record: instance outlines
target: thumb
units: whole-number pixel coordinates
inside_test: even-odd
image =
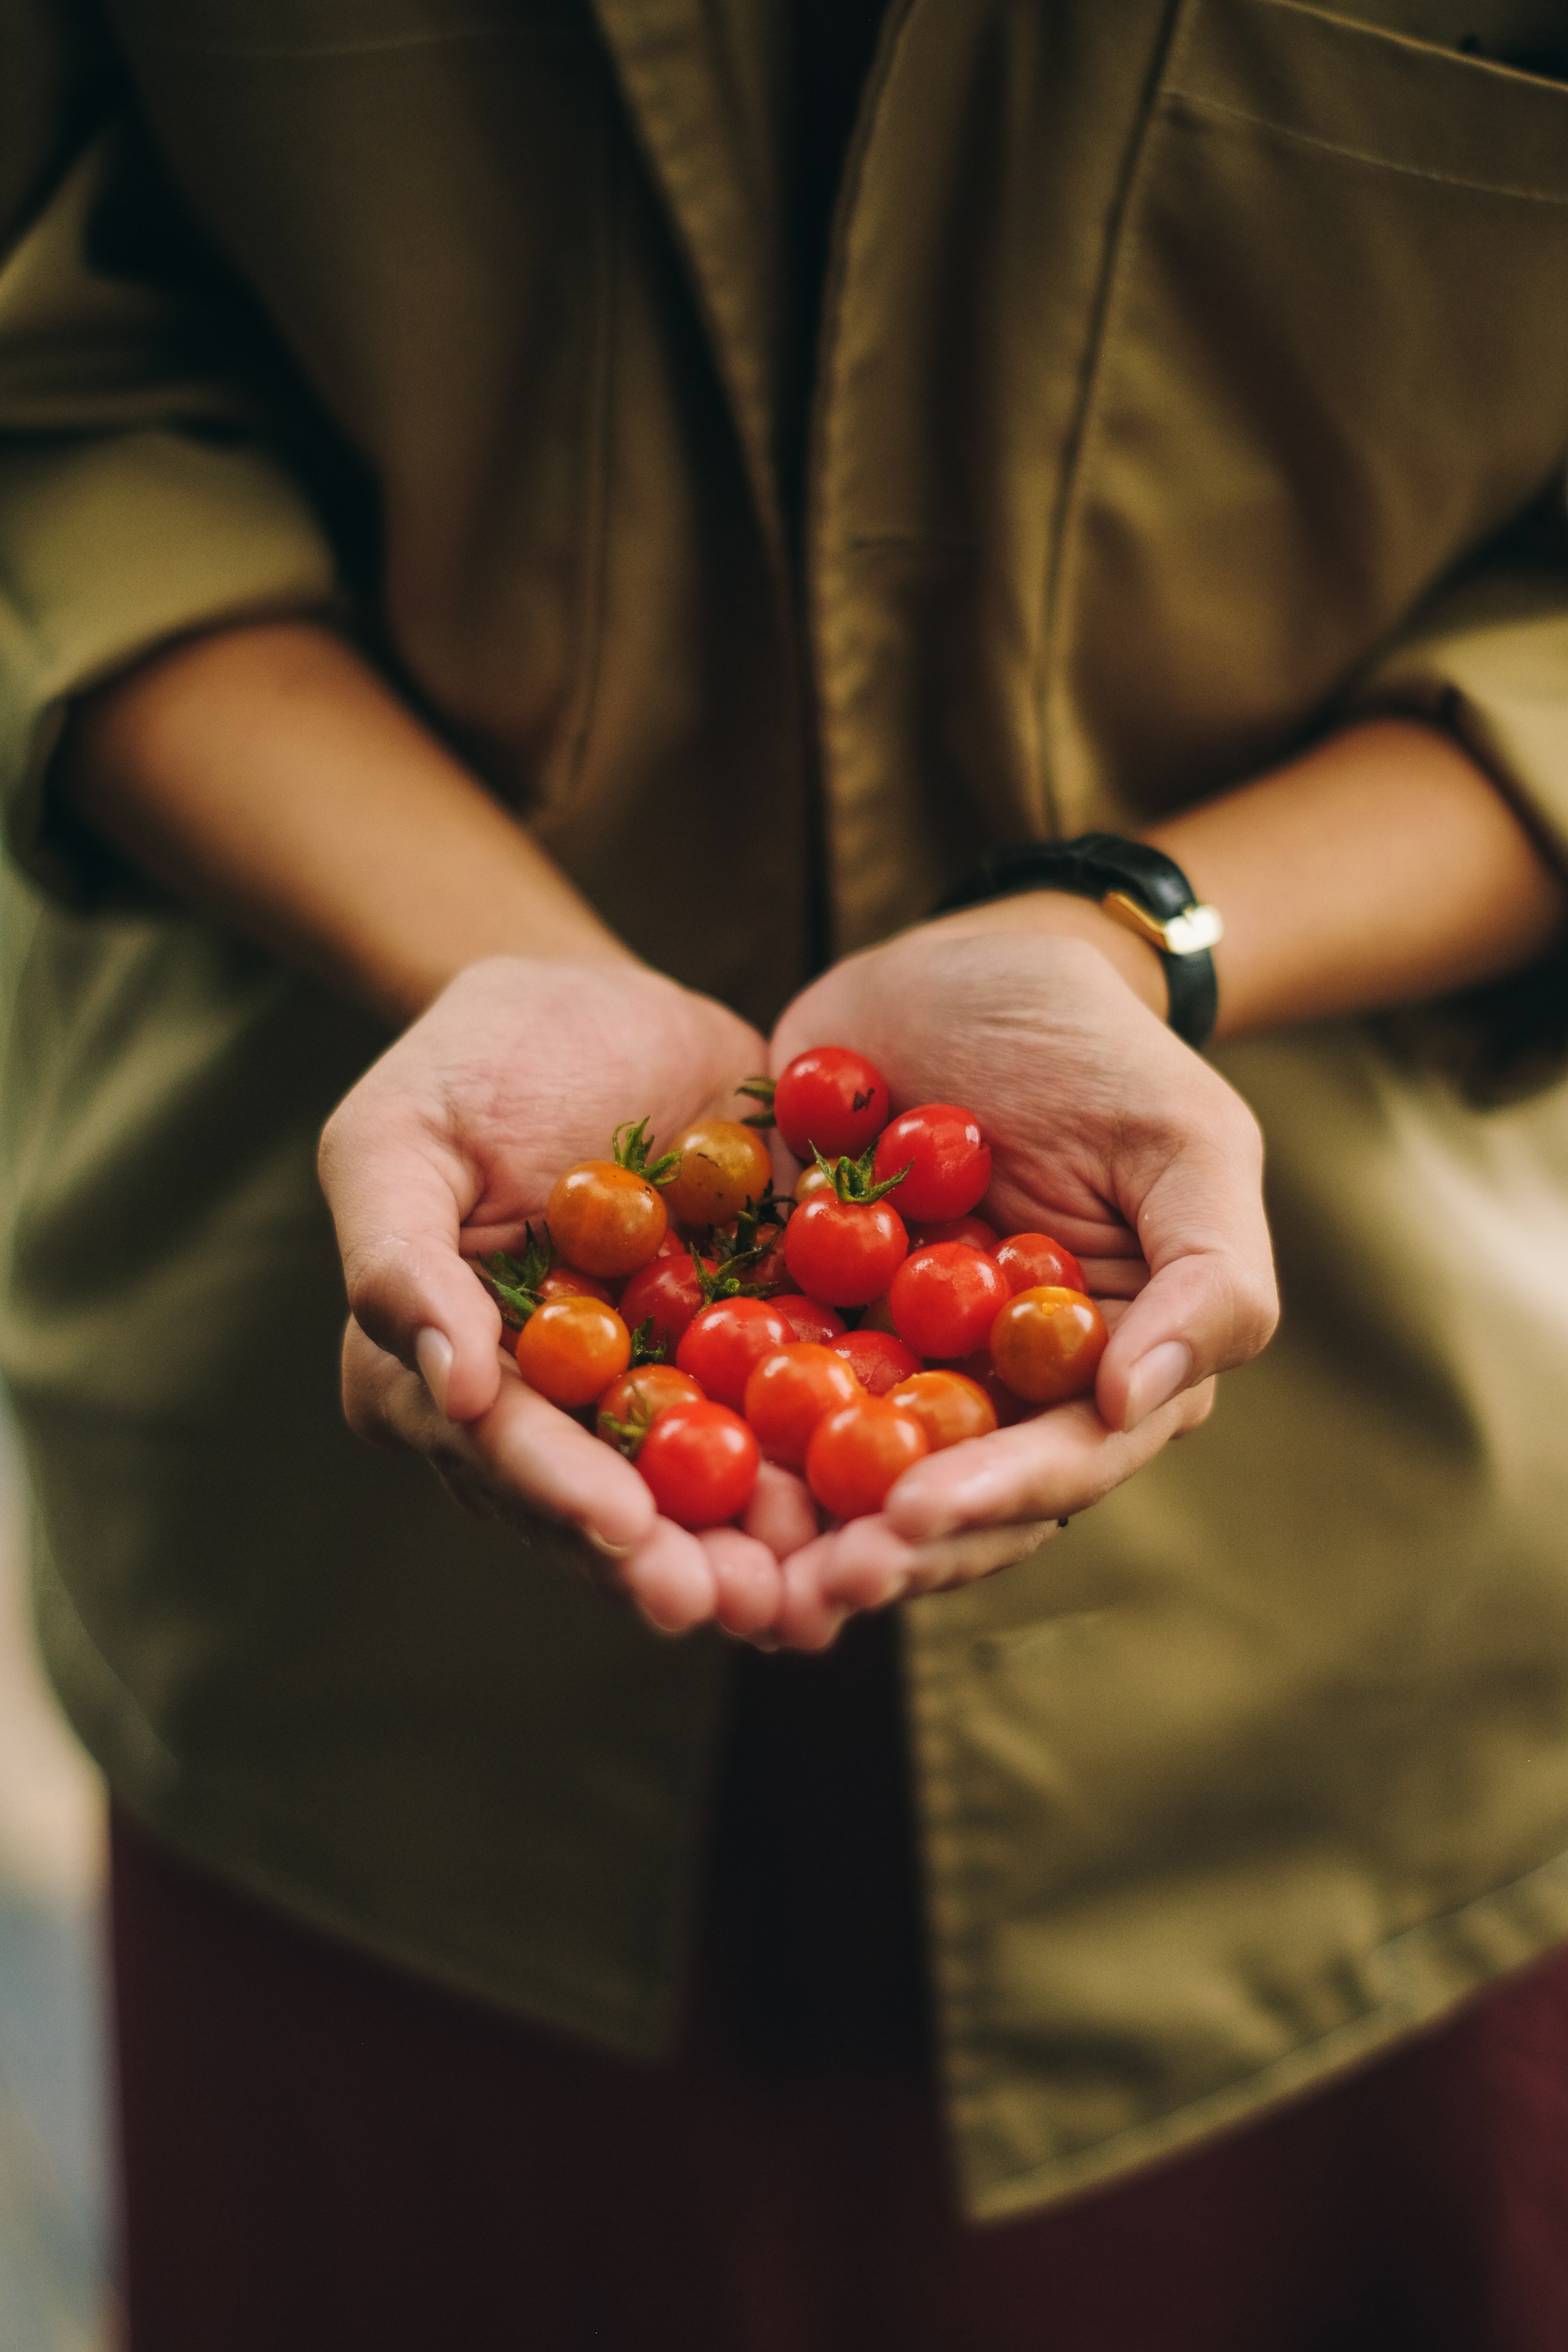
[[[1095,1397],[1101,1417],[1111,1429],[1129,1431],[1174,1396],[1222,1370],[1248,1360],[1264,1347],[1277,1326],[1279,1308],[1270,1241],[1262,1205],[1258,1156],[1193,1145],[1161,1176],[1142,1206],[1137,1223],[1152,1277],[1119,1320],[1099,1367]]]
[[[423,1377],[437,1406],[451,1421],[471,1422],[495,1403],[501,1375],[497,1352],[502,1326],[499,1309],[458,1250],[462,1217],[473,1182],[460,1162],[429,1145],[382,1139],[375,1150],[360,1155],[345,1148],[341,1132],[330,1124],[321,1146],[321,1177],[336,1228],[351,1314],[375,1344]]]

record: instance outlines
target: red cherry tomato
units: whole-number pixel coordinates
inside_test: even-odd
[[[900,1113],[883,1132],[876,1146],[874,1179],[882,1183],[908,1164],[909,1172],[896,1192],[900,1214],[915,1221],[945,1220],[964,1216],[984,1197],[991,1180],[991,1154],[973,1115],[959,1106],[929,1103]]]
[[[539,1283],[536,1294],[542,1302],[550,1298],[569,1296],[588,1296],[612,1306],[616,1304],[616,1293],[606,1283],[570,1267],[563,1266],[551,1270]]]
[[[895,1330],[916,1352],[926,1358],[950,1359],[966,1355],[984,1343],[998,1312],[1010,1296],[1006,1276],[991,1257],[962,1242],[942,1242],[913,1253],[897,1271],[888,1297]]]
[[[829,1191],[814,1194],[792,1214],[785,1234],[784,1249],[787,1269],[805,1295],[837,1307],[865,1305],[886,1290],[907,1252],[907,1234],[900,1214],[886,1200],[870,1202],[844,1202]]]
[[[596,1433],[601,1438],[634,1458],[641,1439],[658,1413],[676,1404],[704,1401],[700,1383],[669,1364],[654,1363],[629,1370],[612,1381],[598,1400]]]
[[[672,1148],[681,1155],[679,1171],[660,1188],[668,1215],[687,1224],[700,1227],[727,1223],[741,1214],[749,1202],[761,1199],[773,1177],[770,1155],[760,1134],[741,1122],[715,1118],[700,1119],[686,1129]]]
[[[1033,1415],[1036,1408],[1014,1393],[1002,1380],[997,1371],[988,1346],[956,1364],[947,1368],[970,1379],[984,1391],[992,1406],[999,1427],[1009,1427]]]
[[[651,1318],[653,1341],[673,1350],[703,1304],[700,1284],[689,1254],[683,1246],[677,1254],[658,1255],[632,1276],[622,1291],[619,1307],[629,1330],[637,1330],[644,1321]]]
[[[948,1219],[926,1222],[910,1225],[910,1250],[942,1242],[963,1242],[984,1253],[994,1253],[998,1238],[994,1227],[976,1215],[965,1215]]]
[[[996,1430],[999,1422],[993,1402],[981,1382],[949,1368],[918,1372],[889,1391],[889,1401],[915,1415],[924,1428],[931,1451],[934,1452]]]
[[[868,1393],[879,1396],[922,1369],[921,1358],[894,1335],[863,1328],[849,1332],[830,1343],[835,1352],[845,1358]]]
[[[813,1430],[826,1415],[865,1393],[847,1362],[826,1347],[810,1343],[795,1343],[761,1359],[747,1381],[744,1402],[745,1418],[755,1432],[765,1457],[795,1469],[803,1465]]]
[[[847,1047],[826,1045],[814,1048],[795,1057],[780,1076],[775,1086],[773,1114],[778,1130],[795,1157],[809,1160],[814,1149],[826,1157],[858,1156],[868,1147],[886,1119],[889,1106],[885,1079],[871,1062]]]
[[[1075,1255],[1048,1235],[1033,1232],[1008,1235],[992,1247],[992,1254],[1005,1276],[1013,1294],[1037,1286],[1062,1286],[1082,1292],[1084,1288],[1083,1271]]]
[[[838,1408],[816,1424],[805,1454],[806,1481],[816,1499],[837,1517],[847,1519],[877,1512],[897,1477],[930,1451],[926,1432],[915,1415],[893,1404],[889,1398],[868,1396]]]
[[[834,1309],[797,1293],[776,1293],[771,1302],[791,1325],[795,1339],[828,1345],[845,1334],[846,1327],[843,1319]]]
[[[668,1215],[660,1195],[641,1175],[611,1160],[594,1160],[579,1163],[559,1177],[549,1197],[545,1218],[554,1244],[568,1264],[595,1276],[615,1278],[631,1274],[654,1256],[668,1230]]]
[[[677,1367],[697,1380],[707,1396],[738,1411],[742,1407],[750,1372],[763,1357],[795,1342],[794,1329],[771,1301],[741,1297],[719,1301],[700,1310],[687,1328],[678,1346]]]
[[[1088,1392],[1093,1389],[1097,1366],[1110,1337],[1101,1313],[1091,1298],[1072,1288],[1044,1285],[1017,1293],[998,1313],[991,1333],[990,1350],[999,1376],[1015,1393],[1035,1404],[1054,1404]]]
[[[568,1296],[549,1300],[535,1310],[519,1334],[516,1353],[523,1381],[551,1402],[566,1408],[593,1402],[629,1363],[631,1346],[627,1327],[614,1308],[589,1296]]]
[[[691,1530],[719,1526],[733,1518],[748,1503],[756,1481],[760,1453],[757,1438],[741,1416],[719,1402],[705,1402],[674,1404],[657,1417],[639,1447],[636,1461],[663,1516]]]

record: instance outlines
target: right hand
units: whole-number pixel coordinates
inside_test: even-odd
[[[566,964],[502,956],[467,968],[354,1087],[324,1129],[319,1167],[342,1250],[352,1317],[343,1350],[343,1402],[351,1427],[373,1443],[424,1454],[465,1508],[531,1530],[542,1516],[579,1531],[584,1566],[665,1631],[711,1620],[742,1635],[765,1630],[780,1604],[779,1564],[773,1546],[731,1527],[700,1538],[657,1517],[649,1490],[633,1466],[524,1385],[500,1345],[501,1317],[467,1258],[521,1246],[525,1220],[539,1218],[556,1177],[576,1160],[607,1156],[612,1131],[629,1116],[648,1116],[652,1138],[664,1145],[702,1111],[745,1109],[732,1096],[737,1076],[767,1066],[763,1038],[726,1008],[637,964]]]

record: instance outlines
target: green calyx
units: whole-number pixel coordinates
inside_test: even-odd
[[[667,1339],[654,1339],[654,1318],[650,1313],[630,1332],[631,1347],[630,1368],[634,1370],[648,1365],[665,1362],[669,1346]]]
[[[478,1261],[482,1277],[500,1307],[504,1320],[510,1328],[521,1328],[542,1304],[538,1287],[552,1270],[553,1249],[548,1226],[542,1226],[542,1237],[536,1237],[531,1224],[525,1224],[525,1251],[521,1260],[500,1251]]]
[[[650,1146],[647,1135],[648,1118],[645,1118],[635,1123],[628,1121],[616,1129],[612,1140],[612,1154],[615,1163],[643,1178],[648,1183],[656,1187],[670,1182],[680,1171],[682,1154],[673,1151],[664,1154],[650,1162],[648,1156]]]
[[[779,1286],[773,1281],[755,1282],[745,1279],[772,1254],[793,1203],[781,1202],[773,1194],[771,1183],[759,1200],[750,1200],[736,1222],[733,1235],[712,1228],[706,1256],[714,1262],[710,1267],[698,1245],[688,1244],[705,1306],[734,1297],[771,1297]]]
[[[876,1147],[873,1143],[858,1159],[841,1158],[833,1162],[814,1148],[815,1164],[829,1177],[838,1201],[847,1205],[869,1205],[889,1194],[906,1178],[913,1164],[912,1160],[890,1177],[879,1182],[872,1180]]]
[[[739,1095],[756,1101],[763,1107],[759,1113],[747,1116],[742,1123],[751,1128],[762,1130],[771,1129],[776,1124],[773,1113],[775,1083],[772,1076],[755,1076],[740,1083],[735,1090]]]

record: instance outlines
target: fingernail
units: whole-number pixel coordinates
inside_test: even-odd
[[[614,1561],[618,1561],[626,1558],[632,1549],[630,1545],[615,1545],[591,1527],[584,1526],[579,1530],[591,1547],[605,1559]]]
[[[453,1356],[451,1344],[443,1333],[434,1327],[423,1327],[416,1335],[415,1351],[419,1371],[439,1410],[445,1415]]]
[[[1184,1342],[1172,1340],[1158,1344],[1137,1363],[1130,1379],[1123,1429],[1128,1432],[1173,1398],[1188,1383],[1192,1367],[1192,1351]]]

